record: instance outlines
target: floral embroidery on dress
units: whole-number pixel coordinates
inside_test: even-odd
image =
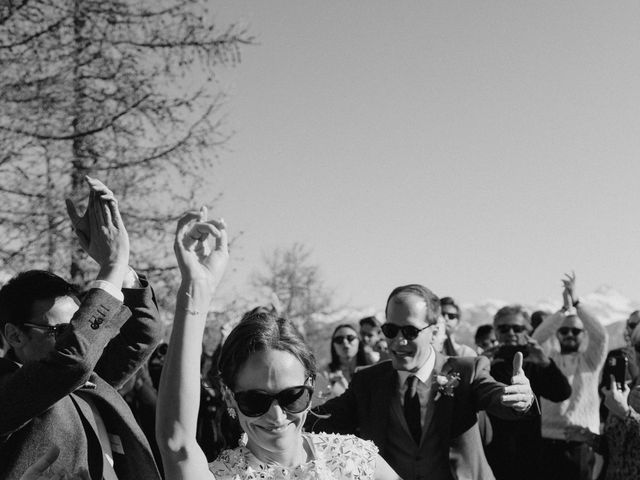
[[[225,451],[213,462],[209,464],[209,468],[217,480],[331,480],[335,479],[344,480],[363,480],[372,479],[374,474],[377,448],[372,442],[350,435],[320,434],[307,434],[303,436],[313,445],[315,459],[311,461],[292,468],[262,464],[246,447],[241,446],[235,449]]]

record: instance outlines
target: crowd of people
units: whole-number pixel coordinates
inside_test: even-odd
[[[336,326],[329,341],[330,363],[321,367],[295,325],[271,307],[258,307],[246,313],[210,356],[203,354],[202,341],[209,309],[228,262],[227,226],[223,219],[209,219],[206,208],[185,213],[177,223],[174,245],[181,280],[170,339],[166,344],[150,279],[129,266],[129,239],[114,195],[104,184],[87,176],[88,206],[82,215],[67,201],[69,218],[81,246],[100,268],[84,293],[51,271],[31,270],[19,273],[0,288],[0,328],[6,349],[0,360],[0,478],[11,480],[89,479],[94,480],[308,479],[503,480],[519,479],[616,480],[640,478],[640,312],[631,312],[624,333],[625,347],[608,351],[608,332],[577,295],[575,273],[562,278],[562,307],[556,312],[528,312],[516,304],[498,309],[492,323],[478,327],[473,348],[457,339],[462,311],[452,297],[439,297],[422,284],[405,284],[394,289],[387,297],[383,322],[372,316]]]

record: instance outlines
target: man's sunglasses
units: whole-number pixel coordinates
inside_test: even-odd
[[[332,342],[335,344],[342,344],[345,340],[349,343],[351,343],[356,340],[357,337],[354,335],[349,335],[341,336],[343,335],[340,335],[333,337]]]
[[[51,325],[40,325],[29,323],[23,323],[22,326],[32,329],[40,330],[46,333],[46,335],[56,338],[62,334],[66,329],[70,327],[70,324],[66,323],[55,325],[49,326]]]
[[[445,319],[451,320],[455,320],[459,319],[459,314],[457,313],[447,312],[443,312],[442,315]]]
[[[527,330],[527,327],[523,325],[513,324],[515,325],[507,324],[501,324],[503,325],[498,325],[496,328],[500,334],[506,334],[510,332],[511,331],[516,334],[519,334]]]
[[[412,340],[418,337],[419,333],[432,325],[428,325],[423,328],[418,328],[414,326],[410,325],[399,326],[395,324],[391,323],[386,323],[380,327],[383,333],[387,338],[392,339],[396,337],[399,332],[402,332],[402,336],[407,340]]]
[[[274,400],[276,400],[281,408],[289,413],[296,414],[301,412],[308,408],[311,402],[314,389],[307,385],[301,385],[288,388],[281,391],[274,395],[269,394],[256,390],[251,390],[236,392],[233,395],[240,411],[247,417],[258,417],[268,412]]]
[[[577,336],[584,331],[583,330],[583,329],[578,328],[566,327],[562,327],[557,330],[559,334],[563,335],[567,335],[571,333],[575,336]]]

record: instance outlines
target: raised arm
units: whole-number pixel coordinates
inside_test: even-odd
[[[108,194],[102,190],[100,182],[88,179],[91,190],[87,213],[82,217],[83,225],[87,232],[83,246],[101,267],[97,279],[110,284],[109,290],[99,287],[90,289],[70,321],[70,327],[57,337],[54,349],[43,358],[36,361],[28,361],[22,366],[8,362],[2,364],[3,370],[0,381],[0,442],[36,416],[41,414],[58,401],[84,384],[94,369],[106,345],[118,332],[130,313],[120,300],[111,294],[110,289],[118,292],[121,288],[129,257],[128,237],[119,217],[114,211]],[[15,327],[7,325],[5,332],[11,331],[10,342],[16,332]],[[77,215],[71,219],[78,219]]]
[[[587,308],[582,305],[582,303],[578,303],[576,307],[578,317],[580,318],[588,335],[588,344],[585,353],[585,361],[592,371],[600,370],[604,363],[608,349],[608,334],[604,327]]]
[[[182,277],[182,282],[178,293],[173,328],[161,378],[157,405],[156,430],[157,441],[161,452],[166,480],[198,480],[211,478],[205,454],[196,441],[196,428],[200,394],[200,368],[201,346],[207,314],[213,295],[225,269],[228,259],[227,236],[223,220],[206,222],[206,209],[199,212],[189,212],[179,220],[174,244],[175,252]]]
[[[576,277],[573,273],[572,275],[567,275],[563,282],[567,293],[571,301],[571,304],[575,306],[577,315],[583,323],[585,330],[588,335],[588,344],[585,353],[585,362],[592,372],[600,369],[604,363],[608,349],[608,335],[605,328],[585,306],[580,302],[576,293],[575,284]]]
[[[97,285],[104,286],[104,279],[109,283],[107,289],[124,303],[131,311],[131,316],[115,338],[110,341],[95,369],[98,374],[115,388],[120,388],[151,354],[162,335],[162,326],[153,292],[144,276],[139,276],[128,265],[128,237],[120,213],[115,195],[100,181],[87,177],[86,181],[91,189],[88,207],[84,215],[80,216],[72,202],[67,199],[67,210],[77,237],[82,246],[93,259],[103,268],[113,264],[118,266],[118,274],[122,276],[115,279],[111,276],[107,276]],[[117,258],[113,255],[106,254],[100,246],[97,230],[91,220],[99,213],[95,209],[100,204],[105,213],[101,216],[108,215],[127,240],[126,246],[127,252],[126,257]]]
[[[564,319],[565,313],[572,305],[572,301],[568,286],[569,279],[571,279],[575,285],[575,274],[572,276],[567,274],[562,281],[563,285],[563,290],[562,294],[563,298],[563,307],[558,311],[547,317],[537,328],[532,335],[533,339],[542,345],[548,340],[553,337]]]

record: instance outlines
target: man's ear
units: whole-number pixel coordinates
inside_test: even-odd
[[[17,326],[11,323],[6,323],[4,331],[4,336],[10,346],[14,348],[22,346],[26,339],[25,333]]]

